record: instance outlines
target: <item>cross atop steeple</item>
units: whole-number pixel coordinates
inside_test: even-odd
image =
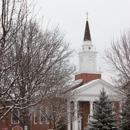
[[[88,12],[86,12],[86,21],[88,21]]]
[[[91,37],[89,28],[88,17],[88,13],[86,13],[86,25],[84,35],[84,41],[91,41]]]

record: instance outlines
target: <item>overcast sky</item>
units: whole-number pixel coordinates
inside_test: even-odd
[[[45,29],[47,25],[49,22],[49,27],[58,25],[59,24],[60,29],[66,33],[66,40],[71,43],[71,47],[74,49],[79,50],[83,41],[83,36],[85,27],[86,17],[86,12],[90,13],[89,14],[88,17],[90,30],[91,34],[92,42],[96,48],[99,53],[99,54],[103,52],[105,48],[109,47],[110,43],[113,38],[119,38],[121,32],[122,32],[130,27],[130,0],[37,0],[36,8],[34,9],[39,10],[40,7],[40,11],[39,16],[44,16],[43,21],[43,25]],[[78,65],[78,60],[77,58],[73,58],[72,62],[77,65]],[[103,73],[103,79],[107,80],[107,76],[108,77],[107,73]],[[104,72],[101,60],[99,58],[99,67],[100,65],[102,69]]]

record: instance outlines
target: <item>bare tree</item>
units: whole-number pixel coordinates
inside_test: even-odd
[[[73,108],[68,111],[70,112],[67,111],[67,101],[71,99],[71,98],[75,95],[70,92],[72,91],[66,91],[69,90],[71,88],[72,80],[72,75],[75,69],[73,66],[70,66],[68,61],[60,61],[59,63],[54,66],[53,67],[54,70],[57,70],[52,73],[52,78],[51,76],[48,84],[50,87],[50,91],[49,89],[48,93],[45,98],[41,103],[40,109],[42,113],[43,118],[47,120],[43,120],[46,121],[49,123],[51,129],[56,130],[57,130],[67,125],[67,124],[71,121],[67,119],[68,114],[72,114],[74,112],[73,107],[73,104],[71,104],[70,108]],[[71,117],[74,118],[73,114]]]
[[[127,30],[129,31],[124,32],[123,36],[122,34],[119,40],[113,40],[113,42],[111,44],[111,48],[110,48],[106,50],[105,51],[103,57],[105,61],[106,61],[109,66],[109,71],[112,72],[113,76],[111,77],[114,78],[115,84],[115,85],[119,87],[123,87],[124,85],[130,81],[130,54],[129,56],[130,52],[130,29]]]
[[[5,99],[8,99],[8,92],[14,84],[14,83],[16,79],[12,79],[10,76],[12,72],[11,71],[11,67],[15,66],[19,61],[10,62],[12,63],[10,64],[6,64],[7,56],[7,54],[10,50],[12,46],[15,42],[15,38],[16,38],[20,29],[27,20],[28,13],[26,6],[26,1],[14,0],[3,0],[1,1],[0,2],[0,106],[1,104],[0,111],[1,111],[0,116],[0,120],[9,112],[14,108],[12,107],[6,108],[6,107]],[[6,113],[5,110],[5,108],[6,109]]]
[[[30,113],[28,107],[37,105],[46,94],[49,91],[54,87],[53,83],[57,82],[56,78],[56,74],[58,74],[58,71],[62,71],[58,68],[59,63],[65,64],[66,61],[72,52],[69,48],[69,44],[63,41],[63,36],[59,31],[57,28],[52,30],[53,31],[47,31],[46,29],[45,33],[42,33],[36,22],[29,21],[31,22],[27,23],[26,21],[26,27],[24,24],[24,27],[20,29],[20,34],[22,34],[23,35],[18,35],[16,39],[17,42],[10,49],[7,54],[7,58],[5,60],[5,65],[11,64],[13,62],[19,61],[16,65],[12,66],[10,70],[13,73],[10,73],[9,78],[13,79],[15,81],[11,87],[8,91],[8,99],[10,99],[11,100],[6,103],[10,103],[9,107],[12,106],[16,109],[20,110],[20,120],[23,125],[28,125],[29,128],[29,121]],[[59,75],[62,79],[64,74],[63,72]],[[61,83],[65,83],[65,81]],[[69,71],[71,70],[70,68]]]
[[[69,47],[69,43],[64,42],[64,35],[59,31],[58,27],[54,28],[51,30],[42,30],[37,21],[33,18],[28,19],[28,9],[25,1],[23,6],[23,1],[11,0],[13,1],[7,0],[3,0],[2,5],[1,26],[3,30],[0,35],[1,40],[0,41],[1,46],[0,61],[1,66],[0,67],[0,102],[1,106],[0,107],[1,112],[0,121],[11,111],[13,114],[13,110],[19,110],[20,114],[20,118],[18,117],[20,121],[23,126],[27,125],[29,128],[30,124],[30,117],[32,113],[30,111],[30,107],[34,106],[41,102],[42,98],[55,86],[51,83],[55,82],[56,78],[55,74],[59,71],[63,72],[62,69],[57,70],[59,64],[65,65],[66,61],[73,52]],[[10,17],[10,11],[8,12],[9,8],[13,12]],[[15,10],[16,7],[20,10]],[[62,72],[60,76],[64,75]],[[19,2],[19,7],[18,5]],[[66,82],[61,82],[64,83]]]
[[[113,40],[112,44],[110,49],[106,50],[103,57],[109,66],[110,67],[109,69],[112,73],[112,80],[116,88],[118,88],[119,91],[120,89],[120,94],[118,98],[121,98],[123,100],[123,104],[127,101],[128,97],[128,91],[130,86],[129,82],[130,84],[130,29],[126,30],[121,36],[119,40]],[[122,119],[121,119],[122,121],[124,120]],[[130,110],[125,110],[128,111]],[[130,112],[129,115],[130,117]],[[124,109],[123,107],[122,109]],[[129,120],[128,122],[130,122]]]

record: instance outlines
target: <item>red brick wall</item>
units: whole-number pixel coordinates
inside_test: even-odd
[[[9,114],[5,116],[2,120],[1,122],[0,120],[0,128],[3,126],[7,126],[8,128],[8,130],[11,130],[13,126],[14,127],[16,125],[12,124],[11,123],[11,114]]]
[[[44,118],[44,121],[41,125],[39,116],[37,116],[37,124],[34,124],[34,116],[32,116],[31,130],[48,130],[49,128],[49,124],[44,123],[46,122]]]
[[[83,73],[81,74],[75,75],[75,80],[82,79],[83,79],[83,84],[84,84],[92,80],[99,79],[101,79],[101,74],[91,74],[87,73]]]
[[[48,130],[49,128],[49,124],[34,124],[33,123],[32,128],[31,130]]]
[[[11,124],[11,114],[7,114],[9,115],[7,116],[2,120],[4,121],[0,121],[0,130],[2,126],[7,126],[8,128],[8,130],[12,130],[13,127],[18,125],[19,126],[23,127],[22,126],[19,122],[19,124]],[[34,123],[33,117],[32,119],[31,130],[48,130],[49,128],[49,124],[44,124],[46,123],[40,124],[39,117],[38,118],[38,122],[39,123],[35,124]]]
[[[88,118],[89,113],[90,115],[90,106],[89,102],[80,102],[79,105],[81,109],[81,111],[80,115],[82,118],[82,122],[81,126],[82,126],[81,130],[85,129],[83,128],[87,126]]]
[[[81,130],[84,130],[84,127],[88,126],[87,125],[88,120],[88,116],[90,113],[90,106],[89,102],[82,101],[78,103],[80,104],[79,105],[81,110],[80,109],[80,114],[79,114],[82,118],[82,125],[81,123],[82,127]],[[119,113],[119,108],[120,110],[119,106],[119,102],[114,102],[115,106],[116,118],[117,119],[118,119]]]

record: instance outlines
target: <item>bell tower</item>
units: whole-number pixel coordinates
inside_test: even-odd
[[[94,45],[92,43],[90,31],[89,26],[88,17],[88,13],[86,13],[87,15],[85,29],[84,35],[83,42],[81,46],[81,50],[78,52],[79,60],[79,70],[77,74],[75,76],[76,81],[78,79],[83,79],[83,84],[84,84],[92,80],[101,78],[101,72],[97,71],[97,53],[98,53],[94,47]]]

